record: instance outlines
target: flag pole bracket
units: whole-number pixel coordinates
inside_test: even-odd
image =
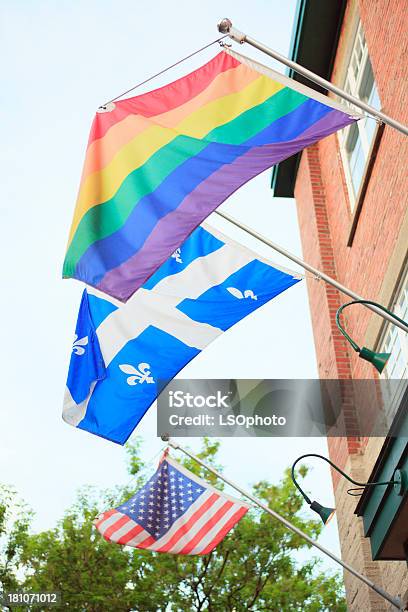
[[[227,34],[231,39],[240,44],[246,43],[246,35],[242,32],[233,27],[231,20],[228,18],[224,18],[218,22],[217,27],[219,32],[223,34]]]

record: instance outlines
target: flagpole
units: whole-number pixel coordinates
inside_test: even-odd
[[[255,504],[280,522],[287,528],[305,540],[311,545],[318,549],[324,554],[340,565],[372,589],[379,595],[395,606],[399,610],[403,610],[402,602],[399,598],[395,598],[358,571],[335,555],[330,551],[311,538],[289,521],[273,510],[246,491],[213,468],[204,463],[201,459],[183,447],[167,435],[163,435],[161,439],[174,449],[179,450],[188,456],[210,472],[236,490],[242,495],[250,500]]]
[[[217,25],[219,32],[223,34],[227,34],[232,40],[241,44],[245,42],[261,51],[305,77],[311,81],[332,92],[384,123],[394,128],[404,134],[408,136],[408,127],[385,114],[348,93],[334,84],[270,48],[253,38],[233,27],[231,20],[227,18],[223,18]]]
[[[355,300],[363,300],[365,299],[343,285],[336,280],[315,268],[298,257],[278,245],[246,225],[238,221],[230,215],[219,210],[213,211],[220,216],[265,244],[297,264],[314,275],[318,278],[323,280],[337,289],[341,292]],[[371,304],[365,306],[389,322],[397,326],[408,334],[408,327],[394,318],[386,312]]]

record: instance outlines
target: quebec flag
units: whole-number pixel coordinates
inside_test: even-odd
[[[214,340],[233,325],[279,294],[298,282],[302,277],[278,267],[204,223],[195,231],[125,304],[92,288],[84,289],[76,327],[63,410],[63,418],[69,424],[123,445],[165,385],[187,364]]]

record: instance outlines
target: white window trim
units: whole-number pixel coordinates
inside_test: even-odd
[[[380,376],[382,380],[382,390],[384,395],[385,405],[385,418],[390,428],[392,422],[399,407],[406,388],[406,381],[408,378],[408,335],[399,328],[395,326],[391,329],[392,323],[388,323],[384,328],[376,350],[379,352],[388,352],[385,342],[390,331],[398,337],[401,348],[401,353],[407,364],[403,378],[401,379],[390,378],[387,371],[387,365]],[[394,313],[401,318],[405,316],[399,304],[400,300],[408,286],[408,266],[407,264],[394,296],[390,309]]]
[[[362,187],[365,181],[365,176],[370,160],[372,148],[376,140],[377,134],[375,133],[371,143],[368,142],[366,130],[366,119],[362,119],[356,123],[358,129],[365,160],[365,164],[361,184],[356,194],[351,175],[349,160],[346,149],[346,142],[350,126],[338,132],[338,136],[339,148],[343,166],[348,194],[352,214],[356,211]],[[358,18],[353,29],[352,44],[346,60],[346,66],[343,79],[342,87],[347,91],[353,95],[357,95],[365,71],[364,68],[369,57],[368,49],[366,41],[364,47],[363,54],[359,62],[360,66],[359,74],[357,80],[354,75],[352,65],[353,58],[360,35],[363,31],[362,21]],[[350,87],[347,86],[350,81]],[[349,105],[354,109],[353,105]]]
[[[408,287],[408,264],[399,283],[390,309],[400,318],[406,317],[403,312],[399,304],[401,298],[404,292]],[[396,326],[394,328],[394,332],[399,339],[401,347],[402,354],[407,364],[406,373],[406,378],[408,378],[408,335],[402,330]],[[385,351],[385,341],[392,323],[388,323],[385,327],[379,343],[379,352]],[[387,372],[387,366],[386,366],[381,376],[388,379]]]

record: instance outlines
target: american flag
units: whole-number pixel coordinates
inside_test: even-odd
[[[153,551],[177,554],[203,555],[209,553],[218,544],[249,509],[249,505],[216,489],[189,471],[165,454],[156,472],[138,492],[123,504],[100,515],[95,522],[96,527],[106,540],[115,543]]]

